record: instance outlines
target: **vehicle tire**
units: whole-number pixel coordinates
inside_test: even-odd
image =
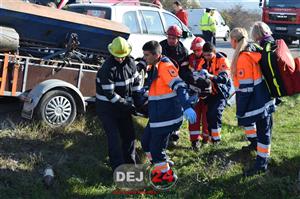
[[[59,90],[51,90],[44,95],[40,101],[37,107],[36,112],[37,119],[38,119],[44,122],[48,125],[52,127],[61,127],[66,126],[72,123],[74,120],[77,114],[76,103],[74,99],[71,94],[70,95],[67,91]]]
[[[226,34],[224,38],[222,39],[225,41],[227,41],[229,37],[229,32],[226,32]]]

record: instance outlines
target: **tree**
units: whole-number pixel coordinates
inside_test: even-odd
[[[227,9],[221,12],[222,15],[224,19],[227,23],[230,28],[231,29],[232,29],[236,27],[242,27],[248,30],[249,31],[254,22],[257,21],[261,20],[261,14],[257,12],[250,12],[243,9],[241,5],[236,5],[236,6],[230,9]]]
[[[200,8],[200,4],[198,0],[180,0],[179,2],[182,4],[183,8]],[[172,6],[175,1],[176,0],[160,0],[162,4],[164,9],[172,12],[173,11],[173,7]],[[154,1],[152,0],[146,0],[143,2],[148,2],[150,3]]]

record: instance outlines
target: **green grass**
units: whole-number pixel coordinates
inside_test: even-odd
[[[210,145],[202,148],[198,153],[191,150],[186,122],[181,129],[181,139],[178,147],[167,152],[175,163],[174,169],[179,178],[175,188],[153,196],[149,195],[115,195],[111,193],[116,189],[108,162],[106,137],[96,116],[92,114],[82,117],[72,126],[62,129],[51,129],[38,124],[21,124],[15,131],[9,130],[0,132],[0,199],[21,198],[41,199],[56,198],[171,198],[271,198],[300,198],[300,180],[298,175],[300,168],[300,96],[285,98],[283,103],[274,115],[273,139],[271,153],[270,172],[249,178],[242,178],[242,170],[251,166],[255,159],[255,153],[247,154],[240,151],[242,146],[247,145],[243,133],[243,129],[236,127],[235,111],[234,107],[226,108],[224,115],[224,125],[222,129],[222,143],[218,146]],[[47,164],[52,164],[55,174],[55,181],[53,186],[47,189],[42,182],[42,176],[43,170]],[[136,127],[139,139],[141,135],[146,119],[136,118]],[[140,143],[138,143],[138,152],[142,154]]]

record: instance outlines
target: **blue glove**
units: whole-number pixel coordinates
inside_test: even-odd
[[[186,109],[183,113],[184,115],[184,117],[190,122],[188,123],[194,124],[196,121],[197,116],[195,111],[191,108]]]
[[[213,77],[215,75],[210,74],[206,69],[202,69],[201,71],[200,69],[199,75],[205,77],[207,79],[209,79]]]
[[[188,102],[192,105],[196,104],[199,100],[199,98],[197,94],[193,94],[193,95],[189,97]]]

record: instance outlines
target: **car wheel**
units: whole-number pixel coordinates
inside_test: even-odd
[[[225,41],[227,41],[229,37],[229,32],[226,32],[226,34],[224,38],[222,39]]]
[[[70,124],[74,121],[77,112],[76,107],[76,103],[72,95],[65,91],[61,90],[54,90],[47,92],[42,98],[36,110],[37,118],[52,127],[61,127],[66,126]]]

